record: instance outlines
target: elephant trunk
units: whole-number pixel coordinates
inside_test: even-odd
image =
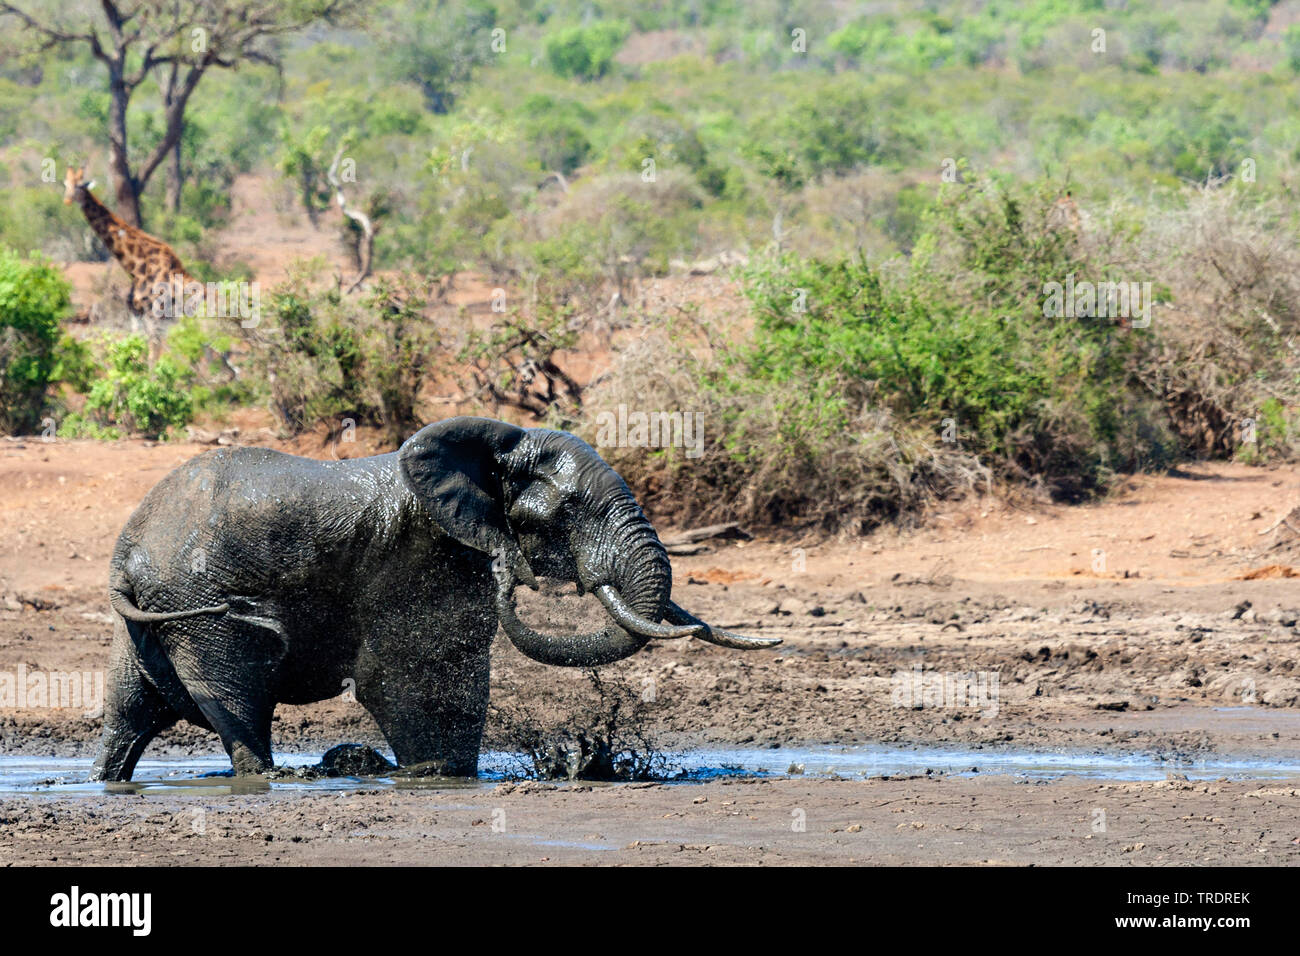
[[[574,543],[579,588],[594,592],[612,619],[602,630],[576,635],[548,635],[533,630],[519,620],[513,594],[516,583],[513,570],[500,562],[493,567],[497,578],[496,604],[499,618],[508,637],[522,653],[543,663],[561,666],[596,666],[620,660],[638,652],[650,639],[698,636],[708,627],[692,624],[672,626],[659,623],[671,602],[671,568],[668,557],[648,521],[634,502],[599,519],[599,532]]]

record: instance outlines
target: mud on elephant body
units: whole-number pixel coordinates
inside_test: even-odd
[[[110,597],[116,613],[102,743],[94,773],[97,779],[127,780],[151,738],[181,718],[218,732],[237,772],[262,772],[272,765],[270,726],[276,703],[309,703],[337,696],[353,680],[358,701],[373,715],[400,764],[431,763],[451,775],[475,775],[488,698],[489,648],[499,622],[512,642],[530,658],[559,666],[593,666],[625,658],[654,638],[697,637],[730,647],[753,648],[780,643],[713,630],[671,601],[671,567],[662,545],[625,483],[588,445],[569,433],[517,427],[490,419],[460,417],[426,426],[392,454],[328,463],[257,448],[217,449],[180,466],[151,490],[123,529],[110,564]],[[531,630],[516,615],[513,592],[517,582],[535,586],[535,575],[563,578],[598,596],[611,618],[603,630],[556,637]]]

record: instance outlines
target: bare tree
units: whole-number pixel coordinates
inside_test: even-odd
[[[336,23],[360,5],[360,0],[296,0],[284,4],[275,0],[99,0],[100,22],[92,24],[81,5],[63,4],[13,3],[0,0],[0,29],[17,20],[36,51],[85,45],[107,71],[110,102],[108,126],[109,170],[116,196],[116,213],[132,225],[141,225],[140,197],[156,170],[171,153],[175,162],[189,100],[204,75],[212,68],[234,69],[243,61],[279,66],[278,38],[319,22]],[[168,71],[158,82],[163,91],[163,134],[145,155],[132,157],[128,140],[128,108],[138,88],[158,70]]]
[[[358,289],[371,273],[375,232],[375,226],[366,214],[348,204],[338,173],[340,163],[346,146],[340,145],[334,156],[326,176],[335,193],[335,201],[343,215],[355,222],[363,234],[358,241],[357,253],[359,274],[346,290],[348,294]]]

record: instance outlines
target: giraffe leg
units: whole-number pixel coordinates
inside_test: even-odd
[[[133,277],[130,286],[127,291],[124,300],[128,310],[135,314],[139,314],[139,310],[137,306],[137,298],[138,280]]]
[[[130,287],[125,296],[125,302],[131,321],[131,334],[147,333],[147,324],[145,320],[144,310],[140,303],[140,283],[138,278],[133,277]]]

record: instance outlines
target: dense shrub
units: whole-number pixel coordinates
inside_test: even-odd
[[[1058,497],[1074,499],[1105,487],[1112,470],[1165,461],[1176,446],[1160,407],[1139,384],[1133,333],[1110,319],[1044,314],[1044,283],[1070,274],[1107,276],[1073,234],[1052,224],[1053,191],[1046,187],[1031,189],[981,184],[947,188],[929,213],[912,259],[877,269],[862,260],[808,260],[786,253],[753,261],[743,277],[754,325],[748,337],[716,352],[666,330],[626,356],[587,401],[587,431],[594,432],[593,414],[617,406],[700,414],[705,438],[698,458],[673,449],[618,448],[608,452],[634,484],[657,503],[696,501],[692,517],[735,518],[786,525],[803,522],[857,531],[885,517],[913,512],[932,499],[971,489],[993,476],[1039,484]]]
[[[219,416],[228,413],[231,408],[253,404],[265,393],[265,384],[248,375],[240,375],[236,364],[244,360],[235,354],[239,337],[231,320],[210,318],[201,314],[182,316],[167,334],[167,351],[172,360],[188,370],[192,403],[196,413],[203,412]]]
[[[1088,261],[1070,232],[1050,226],[1051,191],[964,185],[943,190],[904,273],[889,282],[864,262],[799,260],[787,255],[750,270],[747,288],[756,319],[754,339],[734,359],[746,374],[781,383],[796,373],[842,378],[850,405],[869,402],[916,426],[947,432],[1004,476],[1043,481],[1057,494],[1072,498],[1102,486],[1110,469],[1139,465],[1168,454],[1162,443],[1133,438],[1135,427],[1145,431],[1150,414],[1131,382],[1133,340],[1117,322],[1095,317],[1044,316],[1044,283],[1076,275],[1103,282],[1107,270]]]
[[[1289,457],[1300,447],[1300,271],[1300,257],[1295,242],[1296,216],[1289,198],[1260,197],[1249,183],[1230,187],[1221,183],[1187,189],[1182,208],[1157,211],[1125,202],[1107,211],[1098,228],[1112,237],[1109,255],[1128,274],[1160,278],[1169,305],[1158,311],[1150,333],[1139,337],[1136,375],[1143,388],[1161,403],[1185,450],[1199,456]]]
[[[777,113],[756,118],[743,148],[763,172],[788,188],[796,188],[824,174],[841,173],[857,167],[914,157],[917,144],[908,125],[882,122],[877,99],[856,79],[846,75],[831,82],[814,92],[805,93]]]
[[[37,257],[25,259],[8,249],[0,248],[0,432],[25,433],[38,424],[45,402],[46,389],[55,367],[55,348],[60,335],[59,322],[68,311],[70,288],[59,269]]]
[[[779,383],[746,373],[724,355],[703,346],[701,337],[685,327],[655,329],[618,354],[613,368],[586,396],[583,422],[574,426],[623,475],[649,509],[683,523],[737,520],[791,530],[806,528],[859,533],[891,518],[910,519],[932,501],[989,485],[990,473],[974,456],[893,415],[888,409],[850,402],[851,383],[836,375],[815,375],[805,369],[792,372]],[[632,412],[663,412],[689,417],[691,430],[676,447],[661,436],[662,447],[610,444],[601,431],[622,406]],[[706,325],[704,339],[726,334]]]
[[[626,296],[625,281],[638,276],[664,274],[672,258],[694,256],[698,249],[694,214],[703,201],[703,193],[695,179],[671,169],[658,171],[652,183],[631,172],[592,177],[575,186],[550,208],[532,217],[523,232],[513,224],[507,224],[507,231],[515,240],[518,269],[526,274],[568,275],[589,286],[596,280],[605,280]]]
[[[396,446],[422,418],[417,411],[418,397],[439,339],[438,332],[421,314],[433,294],[429,283],[409,278],[377,281],[363,297],[345,296],[337,290],[313,291],[310,275],[300,275],[273,292],[258,327],[247,330],[250,371],[269,384],[271,409],[285,432],[293,436],[324,421],[335,434],[342,429],[344,420],[383,427],[388,441]]]

